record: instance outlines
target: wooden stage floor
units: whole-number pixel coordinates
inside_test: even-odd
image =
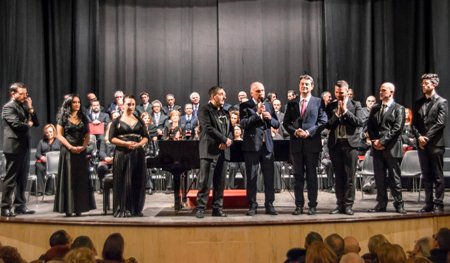
[[[395,213],[391,200],[388,206],[388,211],[384,213],[370,213],[366,211],[376,205],[376,194],[365,194],[362,200],[361,192],[357,191],[354,206],[355,215],[351,216],[345,215],[330,215],[329,211],[335,207],[335,194],[319,190],[318,215],[310,216],[305,214],[298,216],[290,215],[294,208],[293,193],[286,191],[276,194],[274,205],[278,212],[278,216],[264,215],[264,193],[258,193],[258,200],[260,207],[256,216],[250,217],[245,215],[247,209],[224,209],[229,216],[225,218],[210,217],[211,211],[207,209],[205,219],[196,219],[192,208],[186,207],[177,213],[173,208],[173,194],[157,193],[147,196],[144,211],[144,217],[120,218],[114,218],[111,214],[103,215],[102,194],[95,193],[97,209],[84,213],[79,217],[66,217],[62,214],[52,212],[54,196],[46,196],[43,202],[40,197],[38,203],[35,196],[30,196],[28,207],[36,211],[35,215],[23,215],[7,219],[0,217],[0,221],[6,220],[19,222],[46,223],[78,224],[115,225],[165,225],[169,226],[180,225],[249,225],[282,224],[325,222],[344,222],[393,219],[406,218],[413,218],[433,215],[431,214],[419,214],[415,212],[423,206],[423,191],[422,195],[422,201],[418,204],[418,192],[403,192],[403,197],[408,214],[402,215]],[[446,215],[450,215],[450,201],[447,197],[445,201]]]

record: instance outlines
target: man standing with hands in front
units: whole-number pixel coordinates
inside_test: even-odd
[[[400,164],[403,154],[401,136],[405,121],[405,111],[403,106],[394,101],[395,85],[389,82],[384,82],[379,89],[379,96],[381,103],[373,107],[368,118],[367,129],[371,141],[374,170],[374,175],[377,188],[377,204],[374,208],[369,210],[369,212],[386,212],[388,200],[386,186],[389,186],[391,194],[394,200],[394,206],[397,213],[406,214],[402,198],[401,185],[401,175]]]
[[[30,154],[29,129],[34,126],[35,127],[39,126],[38,118],[33,108],[32,99],[28,97],[27,86],[23,83],[18,82],[11,85],[10,90],[11,100],[3,106],[2,115],[4,132],[3,137],[3,150],[6,161],[6,173],[3,183],[1,209],[1,216],[6,217],[13,217],[17,214],[32,214],[36,212],[26,207],[26,201],[25,192],[28,178]],[[12,202],[12,195],[14,191],[14,202]],[[11,210],[14,203],[15,208],[14,212]]]
[[[447,122],[448,112],[448,104],[447,100],[443,98],[436,93],[436,89],[439,84],[439,78],[437,74],[431,73],[422,75],[421,85],[424,96],[416,102],[413,108],[413,131],[418,142],[418,152],[425,192],[425,206],[417,212],[432,212],[441,213],[444,209],[444,202],[443,204],[445,185],[443,171],[443,156],[445,149],[444,130]],[[435,197],[433,201],[433,183],[435,187]]]
[[[363,124],[362,119],[363,114],[360,102],[349,99],[347,94],[348,90],[348,83],[344,80],[338,80],[335,85],[335,96],[337,100],[328,104],[326,110],[328,117],[328,121],[325,127],[330,130],[328,141],[328,146],[330,157],[335,175],[336,208],[329,213],[331,214],[342,214],[353,215],[353,207],[355,196],[355,176],[358,152],[358,148]]]
[[[299,78],[299,87],[300,97],[288,102],[283,122],[283,125],[290,135],[290,156],[293,163],[295,186],[294,184],[295,202],[296,207],[292,215],[298,215],[303,214],[303,208],[305,200],[303,194],[305,179],[305,171],[306,176],[309,205],[308,215],[315,215],[317,212],[318,182],[316,169],[318,165],[319,157],[322,147],[320,128],[327,122],[327,118],[321,98],[312,96],[311,92],[314,87],[314,81],[312,77],[308,75],[301,75]]]
[[[274,182],[274,152],[273,141],[271,133],[271,128],[279,129],[279,123],[272,105],[264,101],[265,95],[264,85],[260,82],[253,82],[250,87],[250,91],[251,99],[240,104],[240,124],[244,131],[244,135],[242,147],[246,169],[247,179],[247,199],[249,203],[249,209],[246,214],[253,217],[257,212],[258,203],[256,199],[257,191],[257,181],[259,164],[263,175],[265,198],[265,213],[271,215],[276,215],[278,214],[273,205],[275,197]]]
[[[228,112],[223,109],[226,97],[224,89],[218,86],[213,86],[209,91],[210,100],[208,104],[200,107],[198,114],[201,132],[199,142],[200,171],[199,176],[199,190],[197,196],[197,204],[195,217],[200,218],[204,218],[204,214],[209,197],[210,185],[211,180],[213,185],[212,216],[223,217],[227,216],[223,211],[223,197],[225,182],[226,167],[224,164],[225,160],[230,158],[229,147],[231,146],[233,133],[231,128],[231,124],[229,119]]]

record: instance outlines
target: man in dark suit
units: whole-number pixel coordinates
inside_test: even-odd
[[[158,139],[161,139],[163,135],[163,132],[165,124],[168,118],[161,110],[162,104],[159,100],[155,100],[153,101],[152,102],[152,112],[153,112],[152,116],[153,122],[157,129],[157,133]]]
[[[319,155],[322,149],[321,136],[321,128],[327,121],[327,117],[321,99],[310,94],[314,87],[314,81],[312,77],[308,75],[301,75],[299,78],[299,88],[300,94],[299,99],[295,99],[288,102],[283,122],[283,125],[290,135],[290,150],[291,160],[293,164],[295,185],[294,187],[296,208],[292,214],[299,215],[303,213],[304,199],[303,192],[306,172],[307,187],[309,203],[308,204],[309,208],[308,215],[315,215],[316,213],[318,190],[317,168],[319,160]]]
[[[256,198],[257,190],[257,181],[259,164],[264,178],[265,203],[265,213],[272,215],[278,214],[273,205],[275,197],[274,188],[274,169],[273,140],[271,134],[271,128],[279,129],[279,124],[271,103],[264,102],[265,94],[263,83],[255,82],[250,85],[250,91],[251,99],[240,104],[240,124],[244,131],[244,137],[242,147],[246,169],[247,181],[247,197],[249,204],[248,216],[252,216],[256,214],[258,205]]]
[[[413,108],[413,132],[418,142],[418,149],[419,159],[425,191],[425,206],[417,212],[429,212],[433,211],[437,213],[443,212],[444,206],[443,202],[445,186],[443,171],[443,155],[445,151],[444,129],[446,125],[448,114],[448,104],[447,100],[443,98],[436,93],[436,89],[439,83],[439,78],[437,74],[430,73],[422,75],[422,89],[424,96],[416,102]],[[433,201],[433,183],[435,187],[435,198]]]
[[[6,217],[13,217],[17,214],[32,214],[36,211],[31,210],[26,207],[26,202],[25,191],[27,184],[29,169],[30,152],[29,137],[29,129],[34,126],[35,127],[39,126],[38,118],[33,108],[31,99],[28,95],[26,85],[22,83],[13,83],[10,88],[10,92],[11,100],[4,105],[2,111],[3,126],[4,130],[3,139],[3,150],[6,161],[6,173],[3,182],[1,209],[1,216]],[[14,201],[15,211],[11,210],[13,204],[12,199],[13,191],[15,197]]]
[[[123,103],[124,94],[123,91],[119,90],[116,90],[114,94],[114,101],[108,105],[106,112],[111,115],[113,111],[118,111],[122,113],[122,109]]]
[[[348,87],[348,83],[344,80],[340,80],[334,85],[336,101],[329,103],[326,109],[328,120],[325,127],[329,130],[327,144],[329,151],[330,157],[335,175],[335,190],[337,207],[329,213],[336,214],[340,213],[350,215],[354,213],[352,209],[355,197],[355,176],[358,153],[358,147],[360,143],[361,133],[363,124],[362,121],[362,107],[360,102],[349,99],[347,95]]]
[[[225,91],[220,86],[215,86],[209,89],[209,93],[210,100],[207,105],[200,107],[198,116],[200,121],[201,133],[199,144],[200,172],[199,175],[199,190],[197,196],[197,204],[195,217],[199,218],[203,218],[209,196],[210,186],[211,180],[213,185],[212,216],[224,217],[228,216],[223,211],[223,196],[225,181],[226,166],[224,165],[225,159],[229,159],[229,148],[232,143],[232,131],[228,113],[223,108],[225,100]]]
[[[194,116],[193,111],[193,105],[190,103],[186,103],[184,109],[185,114],[180,118],[180,125],[182,129],[184,132],[183,137],[187,140],[193,139],[195,135],[195,128],[196,128],[198,124],[198,120],[197,116]]]
[[[405,111],[403,106],[394,101],[395,87],[392,83],[387,82],[380,85],[379,94],[381,103],[374,106],[370,113],[367,124],[367,131],[371,142],[373,158],[374,173],[377,190],[377,205],[369,212],[385,212],[387,207],[388,199],[386,188],[387,184],[390,188],[390,192],[394,199],[394,206],[397,213],[406,214],[402,198],[401,185],[401,175],[400,164],[403,154],[401,136],[405,121]]]
[[[142,113],[147,112],[150,116],[152,113],[152,106],[150,103],[149,98],[150,100],[149,93],[144,91],[143,93],[142,91],[139,95],[141,102],[137,107],[136,105],[136,110],[139,116],[141,116]]]
[[[191,102],[193,111],[192,114],[196,117],[198,117],[198,111],[200,107],[200,96],[198,92],[192,92],[189,97]]]
[[[100,148],[101,141],[104,140],[104,133],[106,130],[107,125],[110,121],[110,119],[109,114],[102,112],[101,113],[101,108],[100,103],[98,100],[94,100],[92,101],[91,102],[91,113],[87,115],[88,120],[90,124],[91,125],[92,125],[90,130],[91,134],[95,135],[97,140],[96,145],[98,151]],[[92,128],[94,127],[98,127],[96,130]],[[103,127],[103,129],[100,128]]]
[[[172,94],[167,94],[166,97],[166,101],[167,105],[165,105],[162,109],[165,115],[169,116],[170,112],[174,110],[176,110],[180,112],[182,111],[181,108],[181,106],[175,104],[175,96]]]

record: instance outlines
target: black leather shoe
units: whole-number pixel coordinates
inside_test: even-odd
[[[368,212],[384,212],[388,211],[386,209],[386,207],[383,207],[377,204],[373,209],[369,209]]]
[[[213,217],[227,217],[227,214],[225,212],[224,213],[222,209],[213,209],[212,214]]]
[[[308,215],[316,215],[317,213],[316,208],[314,207],[310,207],[308,211]]]
[[[402,207],[398,207],[400,208],[396,208],[396,212],[402,214],[406,214],[407,213],[406,210]]]
[[[272,215],[278,215],[278,213],[275,209],[273,205],[269,205],[265,207],[265,214]]]
[[[434,209],[434,213],[443,213],[444,211],[444,207],[442,206],[435,206]]]
[[[344,213],[347,215],[354,215],[354,211],[353,211],[352,207],[349,206],[345,208]]]
[[[433,211],[433,207],[431,206],[425,206],[419,210],[418,209],[418,213],[428,213]]]
[[[15,210],[15,214],[20,215],[26,215],[33,214],[36,212],[33,210],[31,210],[26,207],[22,207],[24,208],[16,208]]]
[[[250,207],[246,214],[248,216],[253,216],[257,214],[257,207],[259,206],[255,205],[254,205],[250,206]]]
[[[343,213],[343,211],[341,207],[337,206],[334,210],[330,211],[330,214],[336,214]]]
[[[293,213],[292,211],[292,215],[299,215],[303,214],[303,208],[301,207],[296,207],[294,211]]]
[[[15,217],[16,215],[9,209],[2,209],[1,212],[1,216],[4,217]]]
[[[182,210],[183,206],[184,205],[180,202],[175,202],[174,207],[175,211],[179,211]]]
[[[195,217],[198,218],[203,218],[205,217],[204,212],[204,210],[202,209],[197,209],[196,214],[195,212]]]

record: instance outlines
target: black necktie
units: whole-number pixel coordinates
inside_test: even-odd
[[[383,104],[382,105],[380,109],[378,117],[379,122],[380,124],[384,115],[384,113],[387,107],[387,105]]]

